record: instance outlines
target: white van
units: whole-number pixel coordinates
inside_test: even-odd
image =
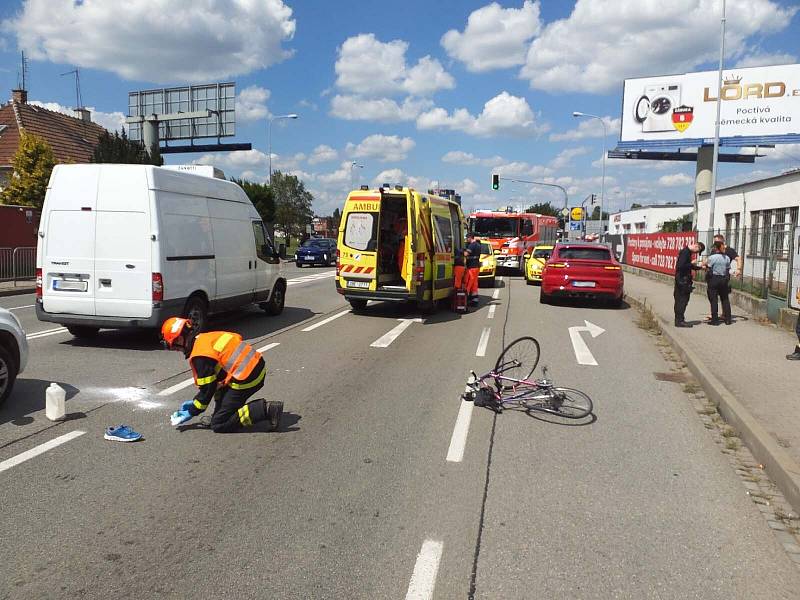
[[[281,275],[280,261],[259,215],[242,189],[233,182],[147,165],[79,164],[55,166],[51,175],[42,212],[37,249],[37,293],[36,312],[39,320],[63,324],[77,337],[92,337],[101,328],[158,328],[168,316],[186,315],[204,329],[208,314],[257,303],[270,314],[280,314],[285,303],[286,281]]]

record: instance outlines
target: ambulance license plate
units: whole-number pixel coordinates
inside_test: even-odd
[[[363,288],[368,289],[370,285],[370,281],[359,281],[349,280],[347,283],[347,287],[350,288]]]

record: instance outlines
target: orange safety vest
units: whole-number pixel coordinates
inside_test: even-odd
[[[261,354],[243,340],[239,334],[227,332],[208,332],[198,334],[195,340],[189,360],[193,372],[195,383],[200,385],[192,359],[198,356],[210,358],[216,361],[221,369],[225,370],[227,374],[222,385],[228,385],[232,379],[243,381],[251,374],[259,362]]]

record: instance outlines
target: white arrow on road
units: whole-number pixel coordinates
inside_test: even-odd
[[[581,335],[581,332],[589,332],[594,339],[606,330],[586,320],[585,321],[585,326],[577,326],[569,327],[569,333],[573,348],[578,364],[598,366],[598,364]]]

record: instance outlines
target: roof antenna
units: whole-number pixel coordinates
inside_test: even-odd
[[[82,110],[83,106],[80,88],[79,70],[76,66],[76,68],[70,71],[60,74],[62,76],[74,74],[75,75],[76,97],[77,106],[74,108]]]
[[[18,72],[18,88],[22,90],[27,90],[26,86],[28,66],[28,62],[24,55],[24,51],[21,51],[21,72],[22,73]]]

